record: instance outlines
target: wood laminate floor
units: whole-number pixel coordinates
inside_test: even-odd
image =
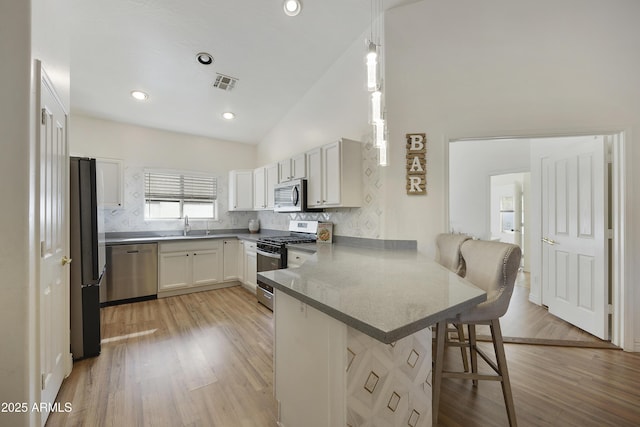
[[[512,343],[525,343],[545,345],[552,345],[601,348],[617,348],[609,342],[602,340],[549,313],[547,308],[529,302],[529,286],[530,274],[521,272],[518,277],[507,313],[501,319],[501,327],[505,341]],[[478,326],[479,338],[490,340],[489,326]]]
[[[73,410],[69,413],[52,413],[46,426],[145,426],[276,427],[277,406],[273,396],[273,326],[272,313],[255,302],[255,296],[239,286],[223,289],[102,309],[103,335],[102,354],[98,357],[76,362],[69,378],[65,379],[57,399],[62,404],[71,402]],[[505,344],[519,426],[638,426],[640,422],[640,355],[607,349],[569,348]],[[487,427],[508,425],[499,383],[481,382],[478,388],[473,388],[470,382],[452,379],[444,379],[439,426]],[[446,364],[460,364],[459,351],[450,348]]]

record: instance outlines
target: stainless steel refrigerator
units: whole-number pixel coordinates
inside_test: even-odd
[[[70,247],[72,260],[70,278],[70,306],[71,350],[74,360],[99,355],[101,350],[100,315],[100,288],[105,269],[105,253],[103,223],[101,204],[101,184],[96,178],[96,159],[71,157],[70,162]]]

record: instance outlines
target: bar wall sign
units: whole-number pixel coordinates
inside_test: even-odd
[[[426,189],[426,143],[427,141],[425,133],[412,133],[406,135],[406,190],[408,195],[423,195],[427,194]]]

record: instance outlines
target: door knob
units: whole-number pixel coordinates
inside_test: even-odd
[[[68,256],[64,255],[61,261],[61,265],[63,265],[63,266],[71,263],[72,261],[72,259],[67,257]]]
[[[557,243],[554,240],[544,237],[541,240],[545,243],[546,243],[550,245],[554,245]]]

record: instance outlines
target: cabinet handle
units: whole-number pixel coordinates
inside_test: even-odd
[[[315,202],[319,204],[321,202],[318,200]]]

